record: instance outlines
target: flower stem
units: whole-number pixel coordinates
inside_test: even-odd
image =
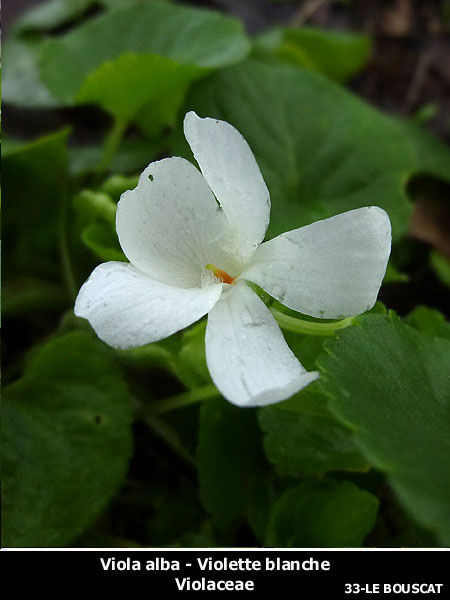
[[[68,192],[65,188],[61,197],[61,202],[59,220],[59,251],[62,270],[66,287],[72,299],[75,299],[77,294],[78,288],[75,277],[69,246],[68,231],[69,207]]]
[[[108,169],[118,149],[128,124],[128,120],[120,117],[115,117],[113,126],[105,141],[102,158],[97,170],[98,175],[104,174]]]
[[[141,415],[141,419],[145,422],[147,426],[151,428],[153,432],[169,446],[171,447],[173,451],[181,457],[185,462],[191,466],[195,466],[195,460],[184,447],[179,438],[175,430],[167,423],[160,419],[155,415],[147,411],[145,415]]]
[[[350,325],[355,321],[355,317],[349,317],[339,321],[322,323],[302,320],[283,313],[271,307],[271,312],[282,329],[299,334],[322,336],[332,336],[337,330],[342,329]]]
[[[198,388],[173,396],[161,401],[154,409],[154,413],[157,414],[168,412],[212,398],[220,396],[220,393],[213,384],[209,384],[202,387]]]

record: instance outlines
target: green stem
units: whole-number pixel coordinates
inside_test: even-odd
[[[168,412],[212,398],[220,396],[220,393],[213,384],[209,384],[202,387],[191,390],[168,398],[163,400],[154,408],[154,412],[157,414]]]
[[[118,149],[124,134],[129,122],[128,120],[120,117],[115,117],[112,129],[108,135],[105,142],[102,159],[96,172],[100,175],[104,174],[108,169]]]
[[[146,423],[146,425],[152,429],[154,433],[168,445],[179,456],[188,464],[191,466],[195,466],[195,460],[184,447],[179,438],[175,430],[167,423],[158,418],[156,415],[152,414],[148,411],[140,417],[142,421]]]
[[[61,264],[63,272],[63,276],[69,293],[74,300],[77,294],[78,288],[75,277],[72,263],[70,253],[68,235],[68,213],[69,209],[68,204],[68,194],[67,190],[64,190],[61,201],[60,219],[59,228],[59,244]]]
[[[322,323],[302,320],[283,313],[273,308],[270,309],[281,328],[298,334],[322,336],[332,336],[337,330],[342,329],[350,325],[355,321],[355,317],[349,317],[339,321]]]
[[[131,394],[130,398],[135,410],[135,418],[144,423],[182,459],[191,466],[195,466],[195,460],[185,448],[180,439],[177,432],[172,426],[157,415],[155,410],[144,404],[135,396]]]

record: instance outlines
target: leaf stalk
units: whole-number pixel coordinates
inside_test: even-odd
[[[275,319],[282,329],[299,334],[307,335],[324,336],[324,337],[331,336],[337,331],[353,324],[356,318],[355,316],[349,317],[339,321],[322,323],[303,320],[283,313],[272,307],[270,309]]]

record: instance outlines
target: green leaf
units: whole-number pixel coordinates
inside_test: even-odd
[[[445,286],[450,287],[450,262],[449,258],[441,254],[435,250],[430,251],[430,265],[433,270],[437,276],[440,280]]]
[[[102,185],[101,191],[109,196],[118,203],[121,194],[128,190],[134,189],[138,184],[139,179],[139,175],[127,176],[119,174],[115,174],[108,178]]]
[[[210,522],[206,520],[199,531],[194,533],[186,534],[180,537],[174,545],[173,543],[173,547],[186,548],[202,548],[217,547],[218,545],[214,537],[214,532]]]
[[[177,538],[195,531],[200,527],[204,514],[194,486],[190,486],[186,484],[174,494],[172,489],[165,486],[153,487],[149,499],[154,511],[146,526],[148,533],[149,546],[157,547],[165,547],[176,542]]]
[[[371,47],[371,41],[367,36],[348,33],[327,31],[309,27],[298,28],[280,27],[268,31],[257,37],[255,42],[257,54],[263,58],[265,53],[285,63],[306,68],[317,71],[332,79],[339,81],[345,81],[363,69],[369,58]]]
[[[171,59],[153,55],[140,55],[127,53],[114,60],[103,63],[86,77],[76,97],[76,102],[81,104],[88,103],[95,103],[114,115],[127,120],[134,118],[141,109],[150,103],[151,108],[160,106],[164,106],[165,112],[159,116],[158,122],[164,125],[170,125],[175,116],[178,109],[182,102],[189,83],[195,79],[204,75],[205,71],[194,65],[182,64]],[[151,119],[156,120],[152,110]]]
[[[142,346],[125,350],[116,350],[117,355],[124,364],[139,369],[137,370],[147,371],[154,367],[164,367],[171,371],[176,356],[180,349],[180,336],[174,335],[158,342],[152,343]]]
[[[8,39],[2,48],[2,61],[3,65],[2,74],[2,102],[9,103],[25,108],[54,108],[62,105],[61,101],[57,100],[50,92],[41,79],[38,67],[38,54],[42,46],[42,39],[38,37],[23,39],[13,37]]]
[[[393,265],[392,261],[389,261],[383,281],[383,284],[389,283],[393,283],[397,282],[398,283],[405,282],[409,281],[409,275],[401,272]]]
[[[265,471],[265,463],[262,450],[259,430],[256,420],[256,411],[249,409],[245,410],[235,407],[222,399],[210,399],[201,407],[201,414],[197,462],[200,485],[200,494],[204,505],[211,514],[216,525],[223,530],[237,524],[242,517],[247,519],[257,536],[262,537],[267,516],[269,497],[269,489]]]
[[[24,278],[12,279],[3,286],[2,316],[35,315],[37,311],[43,310],[47,311],[60,309],[66,305],[68,301],[67,292],[61,285],[47,282],[41,279],[28,277]]]
[[[413,120],[417,123],[423,125],[428,123],[434,118],[435,118],[439,111],[438,105],[433,102],[428,102],[418,107],[414,112],[412,116]]]
[[[417,166],[417,173],[434,177],[441,178],[445,181],[450,182],[450,149],[436,136],[426,129],[419,126],[412,121],[401,120],[397,120],[396,123],[407,139],[412,156],[413,161]]]
[[[118,489],[125,475],[131,450],[131,413],[127,390],[119,371],[103,344],[92,340],[88,333],[76,332],[49,342],[33,355],[24,375],[21,379],[4,390],[3,422],[3,467],[4,471],[3,538],[5,546],[66,546],[95,520]]]
[[[121,173],[133,173],[142,170],[146,166],[164,150],[164,145],[161,139],[150,140],[145,138],[135,136],[130,139],[123,140],[120,147],[110,163],[110,172]],[[69,168],[72,174],[77,175],[88,173],[94,173],[101,163],[103,151],[100,145],[95,146],[89,145],[87,146],[73,146],[68,149],[69,163]]]
[[[74,102],[87,76],[107,61],[112,61],[127,53],[156,55],[187,65],[206,68],[216,68],[237,62],[247,55],[250,46],[239,21],[210,11],[155,2],[134,4],[105,14],[57,39],[47,41],[41,55],[40,66],[43,80],[55,96],[66,103]],[[149,82],[142,81],[142,85],[149,89]],[[126,74],[120,82],[122,89]]]
[[[66,148],[68,129],[41,138],[33,142],[12,149],[10,153],[2,154],[3,188],[9,199],[9,209],[4,215],[4,240],[10,250],[5,258],[5,263],[9,274],[46,275],[59,276],[58,237],[60,212],[67,185],[67,169]]]
[[[286,491],[272,507],[267,534],[266,545],[280,547],[360,547],[375,523],[378,505],[377,499],[371,494],[346,481],[335,482],[329,479],[319,482],[304,482],[297,487]]]
[[[324,337],[318,336],[311,336],[301,335],[288,331],[284,331],[283,334],[289,346],[301,363],[308,371],[317,370],[316,359],[323,349]],[[288,309],[284,312],[293,316],[299,316],[299,313],[296,313]],[[318,321],[317,319],[309,318],[313,321]]]
[[[203,320],[184,331],[163,340],[140,347],[119,352],[121,359],[127,364],[147,371],[154,367],[164,368],[168,371],[189,389],[194,390],[209,385],[214,390],[206,363],[205,348],[205,337],[206,321]],[[164,405],[163,399],[160,406]]]
[[[417,306],[406,318],[404,321],[419,331],[424,335],[432,337],[442,337],[450,341],[450,323],[445,318],[443,314],[436,310],[423,306]]]
[[[290,398],[277,404],[277,409],[290,411],[307,414],[318,419],[318,423],[322,418],[329,419],[331,415],[327,405],[328,399],[321,388],[319,382],[315,381],[299,392]],[[321,336],[301,335],[287,331],[283,331],[284,336],[288,345],[303,366],[308,371],[318,371],[317,360],[323,350],[323,345],[326,338]],[[291,316],[309,321],[325,322],[325,320],[316,319],[293,311],[276,301],[272,304],[278,310]],[[386,310],[384,306],[381,302],[377,301],[369,313],[375,313],[386,314]],[[331,337],[336,334],[329,333]]]
[[[98,0],[100,4],[109,10],[114,10],[121,9],[126,4],[130,5],[131,4],[136,4],[136,2],[142,3],[146,2],[149,3],[153,2],[154,3],[158,2],[161,3],[167,3],[173,0]]]
[[[81,16],[90,7],[95,4],[96,0],[50,0],[32,8],[25,13],[15,25],[15,30],[50,30],[63,25]]]
[[[107,223],[92,223],[83,229],[81,236],[83,243],[102,261],[128,261],[120,247],[115,231]]]
[[[405,185],[414,172],[425,172],[450,180],[450,150],[437,140],[380,113],[337,85],[315,73],[299,68],[267,66],[252,60],[224,70],[201,82],[197,82],[185,106],[201,115],[223,119],[236,127],[246,139],[255,155],[271,194],[272,210],[268,238],[347,210],[369,205],[381,206],[390,214],[395,239],[406,233],[412,208],[405,190]],[[185,142],[177,144],[176,153],[191,157]]]
[[[97,257],[103,261],[125,261],[127,260],[120,247],[115,227],[116,204],[109,195],[104,192],[86,189],[81,191],[73,200],[73,205],[79,216],[81,227],[81,238],[86,247],[90,249]]]
[[[299,392],[290,398],[277,404],[277,408],[291,412],[297,412],[319,417],[328,417],[330,414],[327,404],[327,398],[319,386],[318,382],[315,381]]]
[[[126,539],[111,535],[94,532],[88,532],[76,540],[73,544],[73,548],[136,548],[140,548],[143,546],[134,540]]]
[[[178,70],[181,75],[173,80],[173,86],[169,93],[162,94],[158,97],[154,97],[152,101],[142,106],[135,117],[135,121],[143,133],[151,139],[157,138],[163,134],[165,128],[173,128],[176,123],[176,119],[178,111],[185,99],[188,87],[191,82],[204,76],[207,70],[196,67],[180,65]]]
[[[277,404],[277,409],[291,411],[309,415],[319,418],[330,418],[331,414],[328,408],[328,399],[321,387],[319,381],[315,381],[299,392],[290,398]],[[309,371],[318,370],[317,359],[323,350],[323,345],[326,338],[319,336],[310,336],[300,335],[287,331],[283,331],[284,336],[290,348],[303,366]],[[283,306],[276,300],[273,305],[279,310],[295,317],[313,321],[321,321],[305,315],[302,315]],[[387,312],[385,307],[381,302],[377,301],[372,309],[367,314],[386,314]]]
[[[183,383],[187,387],[191,389],[211,383],[211,378],[207,367],[205,349],[205,342],[206,320],[204,320],[194,326],[182,334],[182,346],[178,355],[176,375]]]
[[[104,192],[98,192],[93,190],[85,189],[75,196],[73,200],[73,205],[76,211],[89,220],[96,219],[98,218],[115,228],[116,204],[108,194]]]
[[[444,544],[450,543],[450,341],[439,338],[432,339],[403,324],[399,318],[371,315],[359,318],[359,325],[341,331],[337,338],[327,341],[325,345],[328,355],[318,359],[323,376],[322,385],[331,398],[330,409],[341,421],[354,430],[355,441],[371,463],[388,475],[391,484],[406,509],[421,523],[439,533]]]
[[[311,415],[285,409],[281,409],[277,406],[270,406],[259,410],[259,421],[264,434],[264,446],[267,457],[275,466],[277,473],[282,477],[300,477],[305,476],[320,477],[330,471],[337,470],[362,471],[368,470],[369,464],[361,455],[355,445],[352,432],[338,422],[332,415],[326,416]]]

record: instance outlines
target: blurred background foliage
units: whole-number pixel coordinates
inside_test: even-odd
[[[4,252],[3,275],[3,544],[9,546],[282,546],[309,547],[449,545],[450,539],[450,301],[450,170],[449,49],[450,3],[446,0],[348,0],[171,2],[160,0],[49,0],[4,2],[3,89],[3,186],[8,204],[3,217]],[[292,349],[307,369],[320,369],[322,378],[286,402],[259,409],[237,409],[221,398],[209,378],[204,355],[204,321],[164,341],[128,351],[115,351],[97,340],[86,322],[73,316],[73,303],[80,285],[100,261],[125,260],[114,230],[116,204],[122,192],[135,186],[141,169],[153,160],[176,154],[193,160],[182,134],[183,114],[190,109],[234,124],[249,142],[271,192],[272,214],[269,236],[360,206],[381,205],[390,215],[395,243],[380,298],[373,310],[332,339],[285,334]]]

